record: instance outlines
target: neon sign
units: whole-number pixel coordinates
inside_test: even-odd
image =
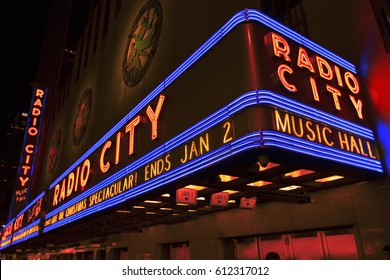
[[[74,199],[62,205],[46,215],[45,226],[45,231],[74,219],[89,212],[95,211],[96,207],[100,209],[112,201],[138,188],[138,186],[143,186],[170,173],[184,165],[192,161],[200,158],[211,151],[216,149],[234,140],[234,136],[232,126],[232,120],[225,120],[225,121],[194,137],[171,150],[158,154],[155,158],[151,152],[149,159],[137,161],[135,166],[131,165],[125,168],[132,170],[121,177],[122,172],[115,174],[103,182],[93,187]],[[160,183],[160,187],[164,185]]]
[[[286,90],[292,93],[296,93],[301,92],[310,88],[312,95],[312,100],[319,103],[323,98],[327,98],[333,100],[332,106],[336,111],[347,110],[340,105],[343,99],[349,100],[355,111],[356,115],[359,119],[363,119],[363,101],[359,95],[360,91],[360,87],[359,82],[356,76],[348,70],[343,70],[336,65],[331,63],[326,59],[318,55],[313,55],[310,57],[306,49],[300,46],[297,51],[296,57],[293,57],[291,46],[284,37],[273,32],[270,32],[266,35],[265,42],[268,48],[272,49],[272,55],[280,59],[281,63],[277,68],[277,75],[281,83]],[[302,88],[298,88],[296,84],[291,81],[294,77],[296,70],[293,69],[297,68],[311,75],[306,75],[307,84]],[[322,83],[321,87],[317,84]],[[344,97],[346,94],[348,98]]]
[[[1,234],[1,238],[0,249],[3,249],[9,247],[11,244],[12,239],[13,227],[15,219],[12,219],[5,227],[2,231]]]
[[[102,210],[109,208],[156,189],[166,187],[170,184],[212,165],[217,164],[242,153],[262,149],[281,149],[376,174],[382,173],[383,169],[376,146],[373,131],[364,125],[365,113],[355,67],[350,63],[254,10],[246,10],[236,14],[219,30],[151,92],[133,109],[72,165],[51,184],[47,196],[48,202],[43,231],[47,232]],[[171,98],[169,89],[174,87],[174,81],[200,59],[236,26],[244,22],[251,24],[260,24],[267,27],[258,38],[271,53],[263,63],[275,62],[268,70],[279,78],[279,88],[235,92],[235,98],[168,139],[163,138],[164,112],[173,110],[165,100]],[[43,194],[12,219],[2,233],[1,248],[23,241],[39,234],[39,215],[43,200]],[[297,75],[302,70],[306,75],[306,87],[297,82]],[[248,112],[261,107],[259,118],[248,118]],[[326,98],[332,106],[332,113],[321,109]],[[307,92],[311,102],[295,98]],[[34,100],[37,115],[42,100]],[[36,127],[28,131],[40,135],[37,123]],[[343,116],[345,111],[352,112],[355,117]],[[140,148],[147,145],[147,149]],[[271,120],[266,122],[261,119]]]
[[[378,153],[376,150],[375,144],[371,141],[340,130],[334,129],[328,126],[309,119],[304,118],[287,112],[282,112],[277,109],[274,109],[275,130],[299,138],[325,145],[329,147],[335,147],[342,150],[357,154],[374,159],[378,159]]]
[[[15,199],[13,207],[13,213],[16,215],[26,204],[28,193],[31,183],[33,173],[35,158],[38,148],[39,136],[42,120],[47,89],[45,89],[38,87],[34,87],[31,104],[30,115],[26,130],[20,161],[20,163],[17,174],[17,180],[15,188]]]
[[[170,183],[211,165],[248,150],[271,147],[282,148],[291,151],[304,153],[310,156],[328,160],[379,173],[383,171],[375,146],[372,131],[340,119],[336,118],[305,105],[271,92],[264,90],[245,93],[231,103],[217,111],[175,137],[161,147],[159,147],[125,167],[120,171],[87,190],[82,194],[50,212],[46,216],[44,232],[48,231],[76,220],[98,211],[105,209],[154,189],[163,187]],[[273,120],[264,127],[259,127],[256,121],[250,130],[256,131],[251,133],[246,130],[239,131],[234,127],[245,127],[249,120],[242,117],[250,108],[260,107],[269,108],[263,111],[262,118]],[[289,110],[289,112],[272,109],[277,106]],[[349,137],[355,137],[351,142],[347,144]],[[347,146],[360,151],[348,150]],[[338,143],[334,140],[341,135]],[[316,119],[312,122],[307,118]],[[302,122],[307,119],[307,125]]]
[[[147,107],[144,114],[139,114],[130,120],[120,129],[112,139],[105,141],[100,148],[100,153],[95,153],[88,158],[84,159],[76,168],[68,173],[62,180],[57,182],[49,192],[49,203],[50,207],[56,207],[83,192],[93,184],[97,182],[102,175],[109,174],[116,166],[120,166],[122,161],[120,157],[125,157],[128,162],[140,148],[141,143],[135,143],[140,137],[141,132],[138,129],[142,124],[149,123],[151,128],[149,132],[151,141],[157,141],[159,128],[158,124],[161,111],[162,111],[165,98],[162,94],[158,97],[154,110],[150,104]],[[146,170],[146,177],[151,176],[156,172],[161,173],[160,164],[164,162],[160,162]],[[169,161],[166,158],[164,169],[168,168]]]
[[[50,185],[51,194],[49,198],[51,209],[46,216],[44,233],[158,188],[162,188],[173,182],[200,170],[244,152],[261,148],[282,149],[307,155],[319,159],[338,163],[370,172],[383,173],[372,130],[364,126],[365,116],[360,86],[356,76],[356,70],[353,65],[258,12],[254,10],[246,10],[238,13],[148,95],[79,159]],[[163,108],[165,96],[171,98],[166,92],[174,86],[173,82],[203,56],[235,27],[242,22],[259,23],[263,26],[261,34],[269,36],[274,65],[268,69],[271,74],[276,74],[280,82],[277,88],[273,84],[268,88],[236,93],[239,97],[162,143],[157,141],[160,113]],[[263,111],[274,122],[253,127],[249,130],[239,128],[248,126],[246,122],[239,125],[240,116],[250,108],[259,106],[269,108]],[[70,174],[87,162],[90,164],[91,175],[83,190],[79,188],[67,197],[65,180],[70,181]],[[145,129],[141,130],[146,120],[151,127],[150,137],[154,145],[146,141],[145,146],[151,147],[147,152],[138,154],[137,140]],[[307,74],[306,87],[297,82],[298,69]],[[317,106],[308,106],[306,101],[307,93]],[[266,47],[264,36],[256,38]],[[305,97],[295,98],[301,93],[306,93]],[[213,137],[213,131],[219,131],[218,136]],[[126,160],[123,155],[122,150],[126,150]],[[269,33],[268,27],[277,32]],[[269,64],[269,58],[261,63]],[[151,101],[156,104],[153,111]],[[329,102],[333,106],[327,110]],[[118,167],[125,162],[125,166]]]
[[[40,225],[43,211],[44,207],[45,191],[39,195],[32,201],[14,218],[7,224],[6,228],[2,231],[1,244],[0,249],[2,249],[9,246],[29,239],[38,235],[40,231]]]

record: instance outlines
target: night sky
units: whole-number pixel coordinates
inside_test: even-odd
[[[0,104],[1,120],[1,129],[3,133],[4,126],[8,123],[8,115],[11,113],[28,112],[32,89],[30,85],[34,80],[42,42],[46,27],[47,15],[51,0],[41,0],[37,1],[25,0],[13,0],[11,1],[3,1],[0,18],[1,22],[0,26],[1,32],[1,43],[0,45],[2,57],[1,62],[1,100]]]

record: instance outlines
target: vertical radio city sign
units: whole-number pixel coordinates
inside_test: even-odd
[[[33,90],[31,105],[22,148],[17,174],[15,189],[14,201],[12,211],[14,215],[18,214],[26,205],[28,193],[30,187],[34,169],[34,165],[37,152],[42,121],[46,95],[47,93],[47,88],[35,86]]]
[[[354,65],[255,10],[245,10],[237,13],[177,68],[158,85],[133,109],[50,185],[47,197],[47,208],[43,231],[46,232],[99,211],[112,207],[141,195],[166,186],[198,171],[244,153],[282,150],[285,160],[294,153],[305,155],[322,163],[332,163],[374,174],[382,174],[383,170],[364,99],[362,88]],[[225,67],[223,56],[230,56],[231,50],[237,47],[242,51],[240,59],[235,60],[235,67]],[[181,75],[186,78],[177,81]]]

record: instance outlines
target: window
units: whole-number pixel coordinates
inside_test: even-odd
[[[254,237],[247,237],[245,238],[237,238],[235,241],[236,257],[237,259],[246,260],[254,260],[259,259],[258,240],[258,238]]]

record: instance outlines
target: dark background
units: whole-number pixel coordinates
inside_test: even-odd
[[[25,122],[16,121],[18,115],[29,110],[32,91],[31,83],[35,81],[35,75],[41,51],[41,47],[46,29],[46,24],[49,8],[52,0],[33,1],[29,0],[15,0],[11,1],[4,1],[0,10],[0,35],[1,40],[0,49],[2,56],[0,64],[1,70],[0,75],[1,79],[0,110],[0,220],[1,224],[6,224],[15,177],[16,170],[23,140]],[[19,129],[11,128],[11,123],[17,125]]]
[[[9,121],[9,115],[13,113],[28,112],[32,89],[31,84],[35,78],[36,69],[40,54],[41,45],[46,28],[46,22],[51,0],[42,0],[38,1],[24,0],[14,0],[12,1],[4,1],[1,10],[0,23],[1,33],[1,43],[0,45],[2,57],[1,62],[1,99],[0,106],[1,134],[3,134]]]

